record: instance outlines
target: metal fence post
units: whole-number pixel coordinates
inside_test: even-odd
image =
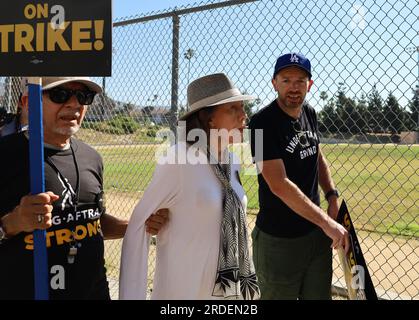
[[[176,133],[176,128],[178,105],[178,91],[179,69],[179,38],[180,18],[175,12],[172,18],[173,24],[173,34],[172,45],[173,43],[172,52],[172,79],[171,84],[172,82],[171,95],[171,105],[170,120],[169,126],[170,124],[170,130],[174,133]]]

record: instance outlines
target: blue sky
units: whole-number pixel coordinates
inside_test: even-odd
[[[135,15],[141,15],[150,13],[155,11],[159,11],[178,6],[190,5],[195,3],[195,1],[189,0],[113,0],[113,18],[116,19],[122,18]]]

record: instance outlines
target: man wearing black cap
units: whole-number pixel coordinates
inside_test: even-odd
[[[86,144],[72,137],[79,130],[88,106],[92,103],[96,94],[102,91],[101,87],[86,77],[42,77],[43,117],[43,128],[45,163],[45,188],[46,192],[30,196],[29,157],[29,144],[27,131],[0,138],[0,154],[4,155],[0,159],[0,299],[34,299],[34,276],[33,259],[34,241],[32,232],[36,229],[46,230],[46,241],[48,255],[49,295],[50,299],[110,299],[104,260],[104,238],[111,239],[122,238],[126,231],[127,221],[116,218],[106,213],[103,196],[103,165],[101,157],[95,150]],[[27,110],[28,106],[28,93],[25,88],[22,97],[22,107]]]
[[[263,152],[258,152],[252,138],[252,154],[258,167],[259,197],[260,209],[252,235],[253,241],[253,254],[256,270],[260,285],[262,299],[331,299],[332,259],[331,248],[348,247],[349,241],[346,229],[335,221],[338,210],[338,196],[326,160],[319,147],[318,125],[315,110],[304,100],[312,85],[310,60],[298,53],[288,53],[277,58],[272,81],[273,86],[279,97],[253,116],[250,123],[250,130],[263,129]],[[319,183],[325,193],[329,206],[326,214],[319,206],[320,202],[318,190]]]

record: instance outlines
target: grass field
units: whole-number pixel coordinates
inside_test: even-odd
[[[419,146],[387,145],[328,144],[321,146],[330,164],[334,180],[349,208],[352,217],[357,227],[366,230],[381,232],[389,232],[394,234],[419,237]],[[106,146],[97,148],[104,158],[105,170],[105,190],[125,193],[129,194],[141,192],[146,188],[151,178],[155,165],[155,145],[135,145],[133,146]],[[242,180],[249,199],[249,213],[256,214],[258,209],[257,188],[257,177],[253,175],[243,175]]]

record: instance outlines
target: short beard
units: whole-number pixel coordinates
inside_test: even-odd
[[[299,108],[303,105],[304,101],[304,99],[301,103],[293,104],[288,103],[286,99],[284,99],[281,97],[279,97],[279,99],[286,108],[291,109],[295,109]]]

